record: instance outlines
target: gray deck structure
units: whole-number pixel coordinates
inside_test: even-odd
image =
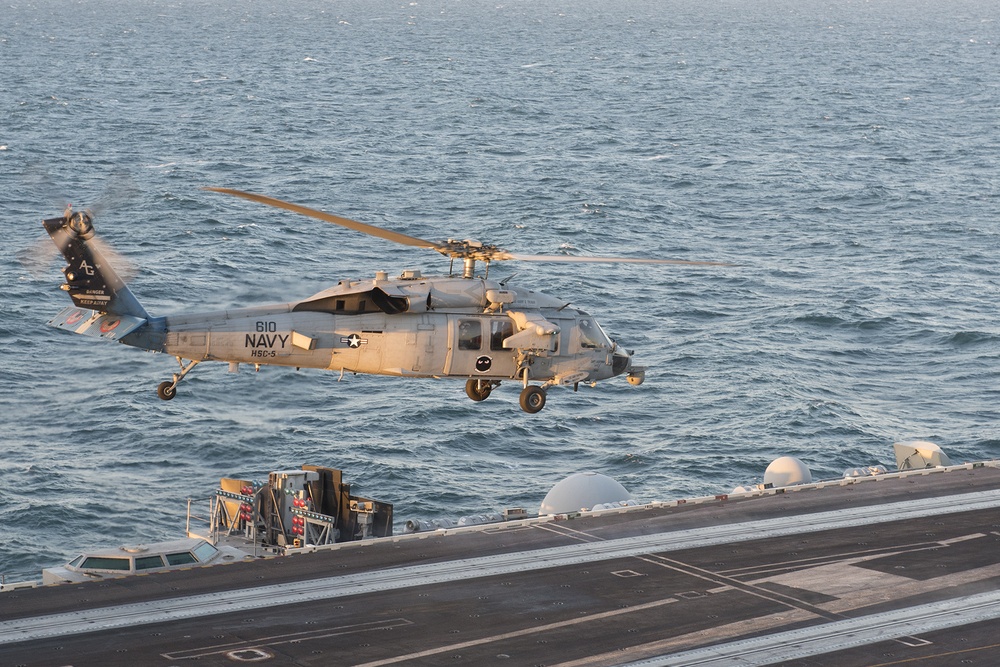
[[[988,463],[942,468],[630,508],[380,539],[273,559],[88,583],[18,590],[0,595],[0,665],[56,665],[503,665],[592,666],[615,665],[1000,665],[1000,467]]]

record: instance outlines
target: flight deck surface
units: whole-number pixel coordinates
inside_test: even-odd
[[[990,665],[1000,661],[1000,470],[991,463],[767,491],[752,497],[725,496],[595,513],[378,539],[279,558],[96,582],[17,590],[0,595],[0,665],[237,665],[573,665]]]

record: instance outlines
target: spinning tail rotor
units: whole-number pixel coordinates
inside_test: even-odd
[[[66,281],[62,287],[70,296],[77,308],[103,313],[147,319],[148,314],[135,298],[123,279],[117,273],[108,259],[108,255],[115,256],[95,238],[92,214],[88,211],[73,212],[69,206],[61,217],[43,220],[43,226],[68,264],[63,270]]]

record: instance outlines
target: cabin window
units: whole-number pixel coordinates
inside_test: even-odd
[[[345,300],[341,299],[337,299],[335,303],[335,310],[340,311],[346,310],[345,309]]]
[[[499,351],[504,349],[503,344],[503,340],[513,335],[513,323],[508,318],[491,320],[491,341],[490,348],[494,351]]]
[[[194,563],[198,562],[192,553],[188,552],[181,552],[179,553],[166,554],[166,558],[169,565],[180,565]]]
[[[458,347],[462,350],[480,350],[482,342],[482,326],[480,320],[459,320],[459,332]]]
[[[205,562],[211,559],[218,551],[218,549],[208,542],[203,542],[192,550],[194,554],[200,562]]]
[[[135,560],[135,566],[136,570],[142,570],[163,567],[164,563],[161,556],[157,555],[152,556],[138,557]]]
[[[93,556],[85,559],[81,567],[89,569],[114,570],[129,571],[131,568],[131,562],[129,558],[101,557]]]

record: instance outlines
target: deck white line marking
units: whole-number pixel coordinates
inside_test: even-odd
[[[992,591],[966,597],[935,602],[903,609],[869,615],[697,649],[630,662],[621,667],[757,667],[850,649],[875,643],[993,619],[1000,617],[1000,591]]]
[[[357,624],[315,629],[301,632],[278,635],[251,640],[244,640],[222,644],[218,644],[191,649],[187,649],[162,653],[161,656],[169,660],[179,660],[196,659],[213,655],[230,653],[236,651],[275,646],[291,643],[297,643],[334,636],[359,633],[411,625],[413,622],[404,618],[395,618],[384,621],[375,621]]]
[[[353,665],[353,667],[376,667],[430,656],[475,646],[534,634],[560,628],[611,618],[616,616],[645,610],[676,602],[674,597],[616,610],[603,612],[549,624],[529,627],[524,629],[433,648],[409,654]]]

